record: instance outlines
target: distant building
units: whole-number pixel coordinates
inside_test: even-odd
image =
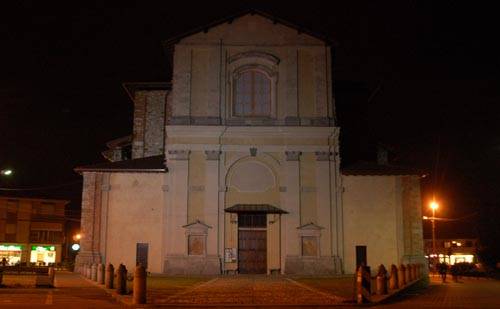
[[[164,83],[128,83],[123,85],[134,105],[133,137],[112,141],[104,154],[110,162],[75,168],[83,176],[81,248],[76,263],[123,263],[131,270],[140,262],[151,272],[171,274],[269,273],[326,275],[354,273],[359,262],[366,262],[372,266],[424,262],[420,185],[421,171],[391,166],[382,155],[379,163],[340,170],[339,133],[333,88],[332,42],[323,36],[265,13],[249,11],[194,30],[163,42],[172,66],[172,81]]]
[[[444,239],[436,239],[436,252],[433,252],[433,243],[432,239],[424,239],[426,259],[435,257],[439,259],[439,262],[444,262],[452,265],[456,263],[466,262],[471,263],[477,263],[477,249],[479,245],[479,240],[476,238],[452,238]]]
[[[11,197],[0,197],[0,260],[5,258],[10,265],[35,263],[37,265],[48,265],[54,263],[60,263],[64,254],[65,226],[65,206],[70,202],[65,200],[42,199]]]

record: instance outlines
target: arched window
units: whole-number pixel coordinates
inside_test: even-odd
[[[240,73],[235,80],[234,89],[234,116],[271,116],[271,80],[264,72],[257,70],[248,70]]]

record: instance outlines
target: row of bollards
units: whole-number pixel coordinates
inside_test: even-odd
[[[118,295],[123,295],[127,294],[127,270],[124,264],[120,264],[115,273],[114,265],[108,264],[105,268],[104,264],[84,264],[75,269],[75,270],[83,276],[104,286],[108,289],[115,289]],[[146,304],[146,299],[147,286],[146,283],[147,277],[145,268],[141,265],[138,265],[135,270],[133,280],[133,300],[134,304]]]
[[[377,276],[372,278],[371,276],[370,267],[362,265],[358,268],[356,279],[356,297],[357,303],[363,303],[370,302],[372,292],[371,289],[371,279],[375,279],[376,285],[376,295],[385,295],[389,293],[389,290],[395,290],[400,289],[413,282],[413,281],[421,279],[424,274],[423,264],[409,264],[405,265],[401,264],[398,269],[397,265],[392,264],[390,270],[390,276],[384,265],[381,264],[378,269]]]

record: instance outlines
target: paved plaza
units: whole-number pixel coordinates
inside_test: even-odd
[[[413,289],[402,295],[391,300],[391,303],[377,306],[375,308],[403,308],[407,309],[418,308],[500,308],[500,281],[485,279],[461,278],[458,283],[452,282],[450,277],[444,285],[437,277],[431,279],[431,284],[427,289],[423,290]]]
[[[173,304],[190,304],[223,305],[302,305],[321,306],[342,304],[346,299],[313,288],[298,282],[292,279],[283,277],[253,276],[239,276],[237,277],[218,277],[189,289],[185,291],[167,298],[156,297],[155,303],[160,304],[164,303]]]
[[[295,307],[308,308],[321,307],[352,308],[353,303],[346,303],[347,299],[333,294],[335,290],[319,289],[296,279],[278,276],[274,277],[262,276],[238,276],[236,277],[219,277],[203,280],[182,288],[171,288],[167,290],[153,289],[148,292],[148,307],[193,307],[197,308],[206,306],[227,308],[241,306],[250,307]],[[115,301],[109,292],[77,274],[66,272],[57,272],[56,277],[56,288],[51,289],[19,288],[0,288],[0,308],[32,308],[37,307],[60,308],[120,308],[125,306]],[[500,281],[484,279],[473,279],[463,278],[457,283],[449,281],[443,284],[436,278],[431,280],[431,284],[428,289],[413,288],[403,294],[392,299],[387,303],[374,306],[378,308],[500,308]],[[130,303],[130,297],[126,297],[127,303]],[[136,306],[140,308],[146,306]]]
[[[0,308],[36,308],[40,307],[47,308],[63,308],[67,309],[80,308],[122,308],[123,306],[115,301],[102,289],[82,278],[76,274],[68,272],[56,272],[55,282],[56,288],[0,288]]]

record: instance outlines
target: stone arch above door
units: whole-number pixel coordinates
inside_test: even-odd
[[[247,159],[238,162],[233,165],[228,172],[227,179],[227,186],[241,192],[264,192],[276,187],[277,185],[277,180],[274,171],[263,162],[255,159]]]

